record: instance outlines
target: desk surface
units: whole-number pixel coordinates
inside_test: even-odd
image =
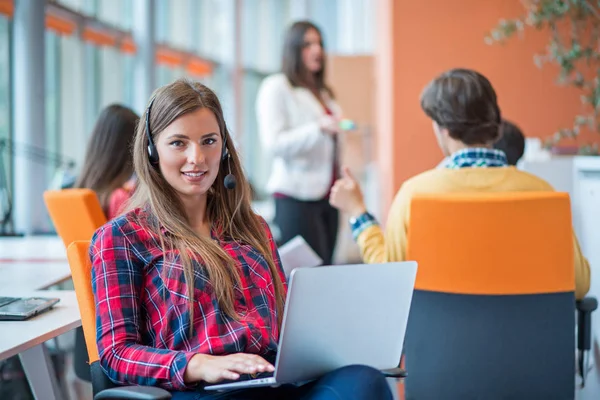
[[[4,261],[29,261],[33,262],[44,261],[66,261],[66,250],[62,241],[58,236],[28,236],[24,237],[0,237],[0,263]]]
[[[56,304],[54,308],[44,313],[25,321],[0,321],[0,360],[13,356],[40,344],[63,334],[77,327],[81,326],[81,320],[75,293],[74,291],[24,291],[14,290],[8,293],[3,293],[3,295],[24,297],[25,296],[57,297],[62,300]]]
[[[71,271],[66,260],[62,262],[39,262],[35,263],[27,262],[4,262],[0,261],[0,296],[4,295],[4,291],[24,290],[28,291],[45,289],[52,286],[67,280],[71,277]]]

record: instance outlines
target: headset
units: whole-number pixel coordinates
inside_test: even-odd
[[[145,121],[147,138],[148,138],[148,157],[151,164],[156,167],[159,162],[159,157],[158,152],[152,138],[150,127],[150,112],[155,98],[152,98],[147,108]],[[221,163],[228,161],[228,173],[224,179],[224,186],[228,189],[233,190],[236,186],[236,180],[235,175],[232,174],[231,169],[231,157],[227,149],[227,132],[225,131],[223,138],[223,144],[221,156]]]

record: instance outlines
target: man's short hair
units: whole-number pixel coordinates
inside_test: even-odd
[[[442,74],[429,83],[421,95],[421,106],[424,112],[441,127],[447,129],[451,138],[458,140],[467,145],[492,144],[497,140],[500,134],[501,115],[496,94],[489,80],[476,71],[465,69],[453,69]]]

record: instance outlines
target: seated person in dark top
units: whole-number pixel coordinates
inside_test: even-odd
[[[516,165],[517,163],[523,155],[525,146],[525,138],[520,128],[513,123],[505,119],[502,121],[501,130],[502,134],[498,141],[497,141],[492,145],[495,149],[503,151],[505,154],[509,165]]]

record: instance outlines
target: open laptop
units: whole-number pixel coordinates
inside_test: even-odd
[[[50,309],[61,300],[58,298],[28,297],[27,298],[11,297],[4,297],[0,296],[0,321],[13,320],[25,320]]]
[[[314,268],[301,268],[293,270],[289,281],[288,292],[274,373],[271,377],[205,386],[205,390],[228,390],[303,382],[313,380],[341,367],[356,364],[371,366],[380,369],[397,368],[400,361],[418,265],[414,261],[390,263],[330,266]]]

